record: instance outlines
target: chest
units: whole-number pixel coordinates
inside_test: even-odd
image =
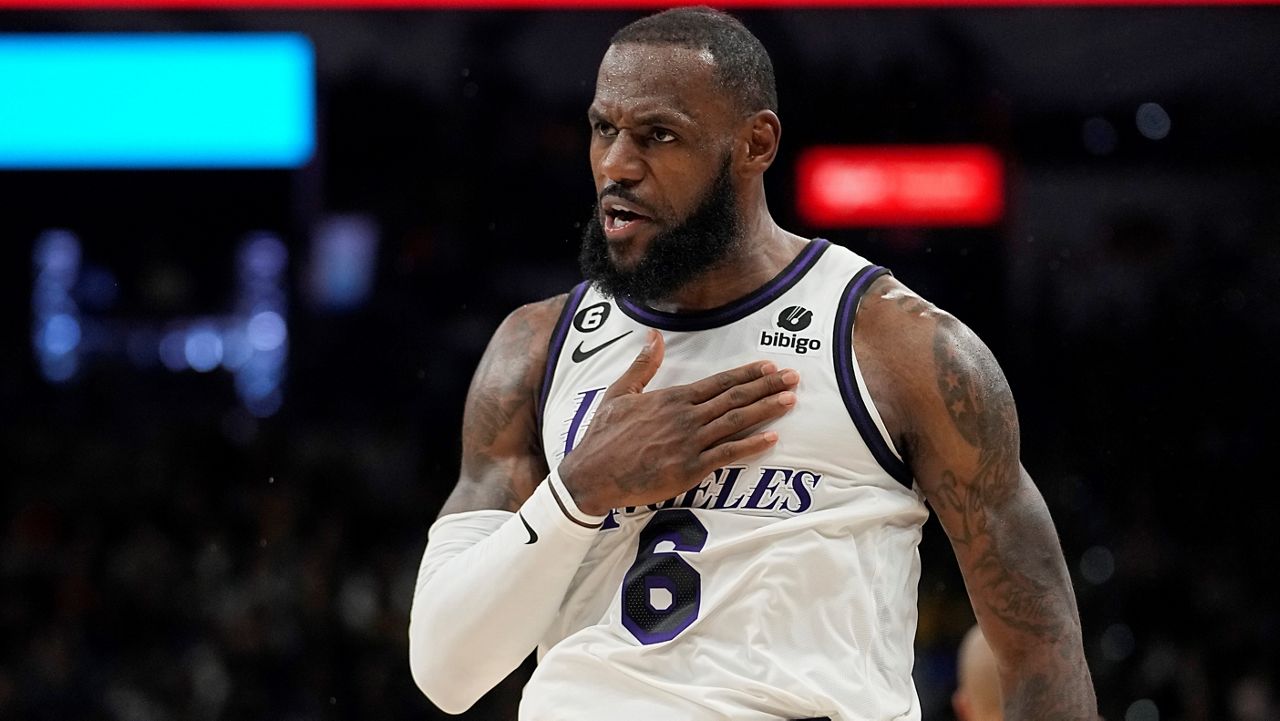
[[[857,431],[851,425],[837,388],[832,338],[835,314],[819,303],[801,304],[784,299],[736,321],[716,328],[685,331],[662,330],[666,348],[662,364],[646,392],[691,383],[749,362],[765,360],[800,373],[796,407],[784,416],[753,429],[778,431],[780,441],[768,452],[714,472],[687,493],[646,510],[681,507],[718,510],[755,515],[794,516],[821,506],[827,486],[847,484],[859,467]],[[647,339],[650,326],[620,310],[612,301],[587,296],[574,314],[557,357],[541,419],[543,447],[549,467],[556,467],[588,432],[607,390],[635,359]]]

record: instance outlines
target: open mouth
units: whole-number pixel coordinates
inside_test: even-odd
[[[604,204],[603,210],[604,216],[604,227],[607,233],[612,234],[620,232],[651,219],[642,213],[635,207],[626,203],[617,201],[609,201]]]

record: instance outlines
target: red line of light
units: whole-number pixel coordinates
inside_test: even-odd
[[[177,10],[240,9],[412,9],[435,10],[460,9],[482,10],[555,9],[648,9],[695,3],[669,0],[0,0],[0,9],[51,10],[94,9],[162,9]],[[1242,5],[1257,6],[1280,5],[1280,0],[723,0],[715,4],[732,9],[866,8],[1035,7],[1113,7],[1136,6],[1146,7],[1231,6]]]

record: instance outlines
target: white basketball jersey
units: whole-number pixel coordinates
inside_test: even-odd
[[[858,302],[872,280],[887,271],[821,238],[810,242],[793,262],[767,285],[728,306],[684,315],[661,312],[624,298],[610,299],[584,283],[571,293],[551,341],[540,416],[545,459],[554,469],[584,436],[604,390],[628,367],[644,344],[649,327],[663,332],[666,356],[648,390],[684,384],[758,359],[800,372],[795,408],[769,425],[780,437],[771,451],[717,470],[687,492],[654,506],[613,510],[565,595],[558,617],[539,646],[539,665],[525,689],[519,716],[524,721],[680,721],[704,719],[787,719],[827,717],[844,721],[886,721],[921,717],[911,674],[917,617],[918,545],[928,512],[865,389],[852,348],[852,328]]]

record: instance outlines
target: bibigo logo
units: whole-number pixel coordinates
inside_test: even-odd
[[[813,312],[801,306],[790,306],[781,311],[776,320],[776,325],[783,330],[762,330],[757,349],[767,352],[803,355],[821,350],[822,342],[819,338],[802,336],[798,333],[808,328],[812,322]]]

